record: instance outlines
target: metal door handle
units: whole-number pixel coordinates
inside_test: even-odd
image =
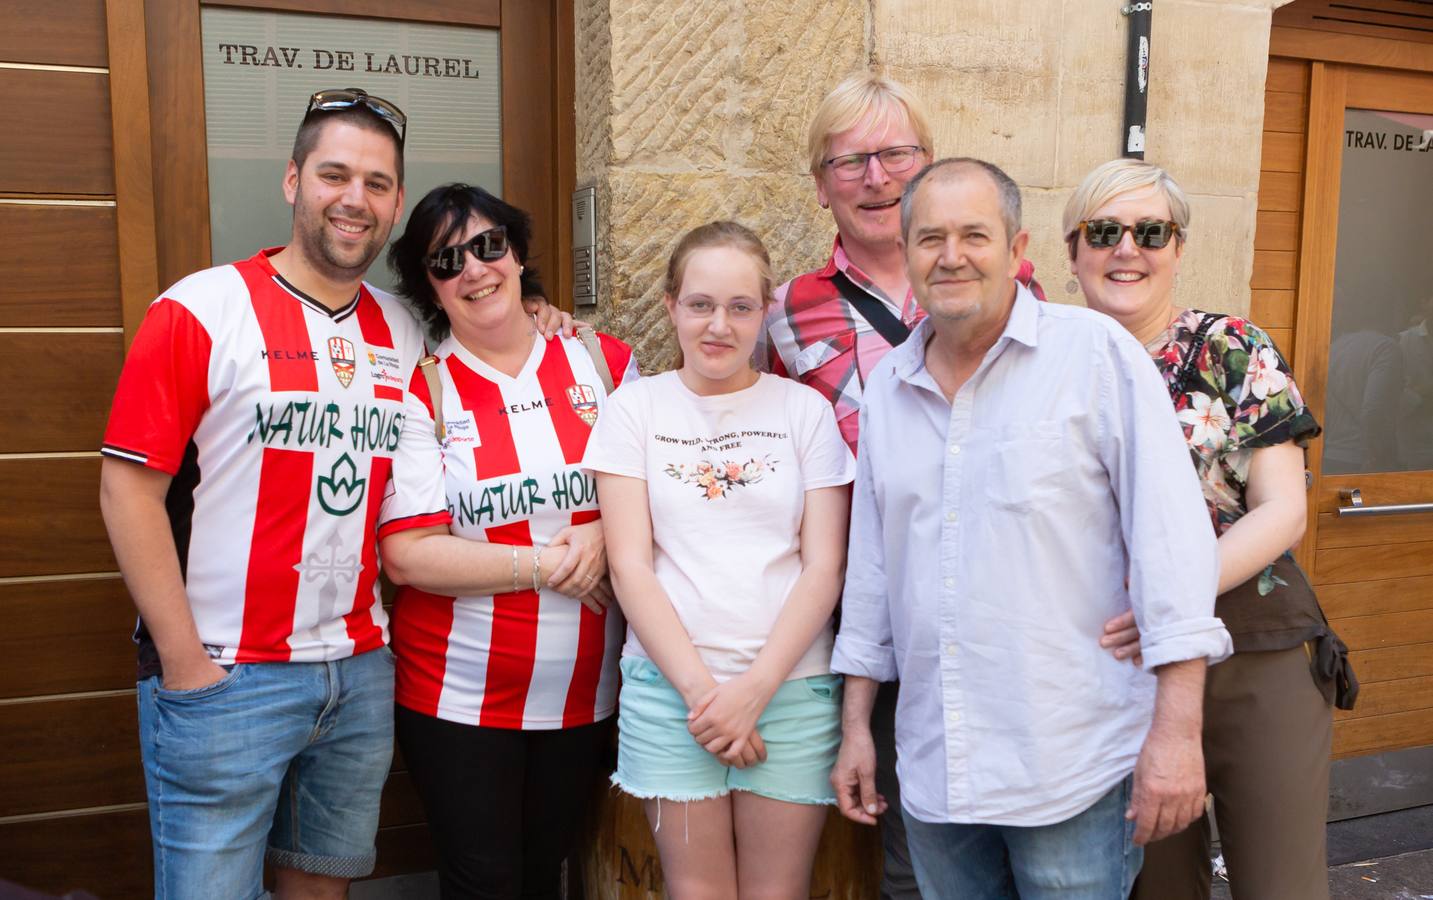
[[[1339,495],[1341,503],[1337,511],[1339,516],[1375,516],[1433,512],[1433,502],[1369,506],[1365,506],[1359,488],[1341,489]]]

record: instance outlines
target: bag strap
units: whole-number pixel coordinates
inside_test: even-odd
[[[839,292],[874,329],[894,348],[905,342],[911,331],[887,306],[865,291],[857,287],[844,272],[837,270],[832,279]]]
[[[586,325],[577,327],[577,334],[586,351],[590,357],[608,396],[614,389],[614,381],[605,356],[602,351],[596,332],[590,327]]]
[[[1184,394],[1190,380],[1197,370],[1198,362],[1202,355],[1209,331],[1217,320],[1223,317],[1220,313],[1205,313],[1196,328],[1190,350],[1181,368],[1169,389],[1173,400],[1177,403],[1180,396]]]
[[[442,391],[442,386],[437,370],[438,358],[432,354],[420,360],[418,364],[427,384],[433,411],[434,427],[435,435],[440,443],[445,439],[445,427],[443,414]]]
[[[446,432],[443,414],[442,385],[437,370],[438,358],[432,354],[420,360],[418,364],[427,384],[433,411],[434,433],[440,443],[444,440]],[[582,326],[577,329],[578,336],[591,359],[607,394],[611,394],[614,389],[613,378],[594,329],[586,326]]]

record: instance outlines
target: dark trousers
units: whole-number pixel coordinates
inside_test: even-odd
[[[1312,678],[1308,653],[1302,646],[1283,651],[1239,653],[1209,669],[1206,683],[1203,742],[1208,790],[1213,794],[1222,850],[1234,900],[1327,900],[1326,825],[1333,713]],[[1207,815],[1181,833],[1147,846],[1143,867],[1132,894],[1133,900],[1208,900],[1211,891],[1210,828]]]
[[[610,735],[613,720],[566,729],[530,731],[461,725],[425,715],[397,706],[395,720],[398,744],[422,801],[437,854],[441,896],[446,900],[455,898],[560,900],[561,863],[573,849]]]
[[[905,822],[901,812],[900,789],[896,774],[895,715],[899,691],[899,682],[880,684],[872,714],[871,727],[877,755],[876,789],[888,800],[888,810],[881,818],[883,850],[883,872],[880,888],[881,900],[921,900],[907,843]]]

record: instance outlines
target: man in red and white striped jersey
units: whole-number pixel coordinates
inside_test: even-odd
[[[386,645],[387,619],[378,598],[375,522],[403,427],[405,387],[424,348],[419,326],[397,300],[361,281],[402,211],[403,114],[388,102],[354,89],[315,93],[298,132],[282,188],[294,211],[291,242],[239,262],[201,271],[176,283],[151,305],[125,362],[105,438],[100,501],[116,556],[138,611],[140,738],[146,772],[158,897],[253,897],[261,895],[264,856],[275,864],[280,897],[343,897],[350,879],[372,871],[380,791],[389,767],[392,744],[393,663]],[[446,509],[427,510],[430,522],[448,522]]]

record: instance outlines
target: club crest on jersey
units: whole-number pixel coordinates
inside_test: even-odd
[[[598,409],[596,393],[591,386],[580,384],[574,384],[566,388],[567,397],[577,415],[590,427],[594,425],[598,416]]]
[[[347,388],[354,378],[356,361],[355,349],[353,343],[345,338],[333,337],[328,340],[328,350],[331,363],[336,376],[343,387]]]

